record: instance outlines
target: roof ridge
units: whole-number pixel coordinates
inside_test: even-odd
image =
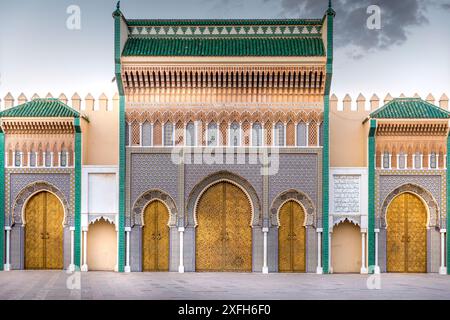
[[[421,98],[409,97],[403,98],[395,98],[387,103],[379,109],[374,111],[369,115],[371,118],[375,118],[380,115],[382,119],[383,118],[393,118],[391,119],[400,118],[398,119],[407,118],[414,118],[418,119],[423,118],[443,118],[445,114],[445,118],[450,118],[450,112],[425,100]],[[394,105],[400,102],[416,102],[421,103],[422,107],[419,105],[407,105],[402,109],[403,105]],[[383,111],[391,107],[393,104],[398,110],[393,109],[385,115],[382,115]],[[411,113],[411,108],[417,109],[413,111],[420,111]],[[425,109],[423,108],[431,108],[433,111]],[[422,115],[419,114],[421,110]]]
[[[37,110],[32,109],[40,108],[44,108],[46,106],[37,105],[33,106],[33,104],[43,103],[47,102],[48,103],[56,103],[59,108],[63,108],[67,112],[69,113],[69,117],[79,117],[82,115],[78,111],[68,105],[57,98],[38,98],[31,100],[4,110],[0,112],[0,117],[8,116],[10,114],[16,112],[20,113],[15,116],[19,117],[23,117],[23,113],[21,114],[19,110],[26,108],[33,108],[27,112],[33,113]],[[61,112],[59,111],[56,113],[61,114]],[[35,117],[43,117],[39,115]],[[56,115],[57,118],[61,115]],[[55,106],[57,105],[52,105]],[[42,116],[45,117],[47,116]]]

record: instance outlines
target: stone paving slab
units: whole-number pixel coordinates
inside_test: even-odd
[[[95,272],[77,273],[70,275],[63,271],[12,271],[8,272],[0,272],[0,299],[25,299],[30,300],[57,299],[102,299],[165,299],[216,300],[224,299],[243,300],[254,299],[259,300],[278,299],[289,300],[306,299],[344,299],[348,300],[375,299],[450,299],[450,277],[436,274],[380,274],[380,290],[370,290],[367,286],[368,275],[350,274],[318,275],[314,274],[271,274],[267,275],[255,273],[132,273]],[[68,289],[71,285],[74,289]]]

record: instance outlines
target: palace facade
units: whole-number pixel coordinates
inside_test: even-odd
[[[335,13],[330,5],[321,19],[240,20],[148,20],[126,19],[119,7],[113,14],[115,30],[115,70],[118,92],[111,101],[104,94],[96,100],[89,94],[83,101],[78,95],[40,98],[6,95],[0,117],[0,173],[4,182],[0,191],[0,222],[5,231],[0,238],[0,245],[4,250],[0,263],[4,270],[23,269],[115,270],[121,272],[159,271],[192,272],[196,271],[346,273],[411,272],[448,272],[450,242],[446,232],[449,225],[450,193],[448,163],[450,111],[445,93],[436,104],[435,97],[386,97],[383,102],[374,94],[368,102],[361,94],[354,104],[348,94],[341,103],[330,92],[333,68],[333,24]]]

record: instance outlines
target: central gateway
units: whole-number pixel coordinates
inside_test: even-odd
[[[197,219],[198,225],[196,235],[196,271],[211,271],[252,272],[252,232],[250,224],[252,212],[248,198],[242,190],[233,184],[226,182],[220,182],[210,187],[200,198],[197,209]]]

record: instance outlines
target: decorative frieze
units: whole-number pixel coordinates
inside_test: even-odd
[[[182,36],[191,37],[225,37],[236,36],[240,37],[245,36],[257,37],[264,36],[320,36],[323,27],[318,23],[317,25],[304,25],[282,26],[273,25],[269,26],[265,25],[239,26],[155,26],[130,26],[128,30],[131,37],[178,37]]]
[[[361,177],[358,175],[334,175],[334,214],[359,214],[360,210],[360,189]]]

